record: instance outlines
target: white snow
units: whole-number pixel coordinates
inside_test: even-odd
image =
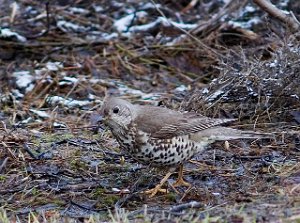
[[[34,76],[31,75],[29,71],[17,71],[12,74],[16,79],[16,83],[19,89],[20,88],[25,88],[25,92],[27,92],[31,91],[34,87],[33,81],[35,80]]]
[[[209,92],[208,88],[204,88],[202,91],[203,94],[208,94]]]
[[[103,12],[104,10],[104,8],[102,6],[98,5],[93,5],[93,7],[96,13],[97,12],[100,13],[98,12]]]
[[[141,2],[140,7],[140,9],[144,10],[161,8],[161,4],[154,4],[149,2],[147,3]]]
[[[47,98],[47,102],[53,105],[63,105],[70,108],[80,107],[88,105],[92,103],[93,102],[87,101],[83,101],[71,99],[66,99],[62,97],[58,96],[52,96]]]
[[[42,118],[49,118],[50,116],[44,111],[42,111],[34,109],[30,109],[28,110]]]
[[[20,93],[20,91],[18,89],[14,89],[11,91],[13,96],[18,99],[25,97],[24,96],[24,94]]]
[[[129,27],[129,26],[134,18],[134,14],[131,14],[124,17],[119,20],[115,21],[114,26],[123,36],[127,36],[128,37],[130,36],[132,32],[142,31],[146,31],[156,26],[161,25],[165,27],[168,27],[173,26],[182,29],[191,29],[197,27],[197,24],[192,24],[180,23],[172,21],[164,17],[159,17],[154,21],[147,24],[141,25],[137,25]],[[137,18],[141,18],[142,16],[146,16],[147,14],[148,13],[142,11],[135,14]]]
[[[68,10],[73,13],[84,14],[84,15],[90,13],[90,11],[86,9],[82,8],[74,7],[69,7]]]
[[[249,29],[253,27],[252,26],[260,23],[261,22],[261,18],[257,17],[254,17],[249,20],[244,22],[239,21],[241,22],[233,21],[229,21],[228,24],[232,25],[234,27],[240,27],[245,29]]]
[[[115,27],[117,31],[122,32],[126,32],[128,28],[128,26],[132,23],[133,19],[139,19],[143,17],[147,16],[147,12],[143,11],[138,11],[140,12],[133,13],[121,18],[121,19],[115,21],[113,26]]]
[[[217,90],[217,91],[213,93],[213,94],[206,98],[208,99],[205,100],[209,101],[213,101],[221,95],[225,93],[224,92],[223,90]]]
[[[60,86],[67,85],[71,85],[76,83],[80,81],[77,79],[77,78],[65,76],[59,83]]]
[[[61,69],[62,67],[63,69],[63,66],[61,62],[47,62],[46,64],[46,68],[51,71],[57,71]]]
[[[176,89],[175,87],[175,91],[177,91],[182,92],[188,90],[188,87],[184,85],[182,85],[178,86]]]
[[[54,122],[53,125],[53,127],[58,128],[66,128],[67,127],[66,124],[57,122]]]
[[[82,26],[69,22],[62,20],[61,20],[57,22],[57,26],[63,31],[65,32],[69,32],[70,30],[78,32],[84,32],[88,30],[86,27]]]
[[[28,40],[23,36],[19,35],[18,33],[14,32],[7,28],[1,28],[0,26],[0,38],[4,37],[3,38],[15,37],[18,41],[22,42],[26,42]]]

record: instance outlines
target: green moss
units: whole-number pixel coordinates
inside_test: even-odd
[[[55,134],[51,133],[52,134],[43,134],[43,135],[40,140],[40,141],[48,143],[46,142],[53,142],[60,141],[68,139],[74,138],[74,135],[70,133],[63,134],[59,133]]]
[[[39,138],[33,138],[35,139],[31,139],[31,144],[32,142],[35,146],[39,147],[41,144],[41,139]]]
[[[43,143],[50,143],[65,140],[74,138],[74,135],[70,133],[60,134],[62,133],[45,133],[39,138],[35,138],[31,139],[31,142],[37,146],[40,146],[42,142]]]
[[[113,207],[118,200],[119,200],[119,196],[114,194],[107,194],[101,193],[101,189],[97,197],[98,203],[96,204],[96,208],[106,208]]]
[[[88,169],[88,167],[85,162],[82,161],[77,159],[75,159],[70,162],[71,167],[74,171],[75,168],[75,170],[78,169]]]
[[[95,189],[93,193],[93,197],[97,197],[104,194],[106,191],[104,188],[100,187],[96,189]]]
[[[176,195],[177,197],[176,193],[172,192],[171,192],[167,194],[166,195],[166,199],[171,202],[176,202]]]
[[[31,191],[32,196],[33,195],[36,195],[40,192],[36,189],[38,188],[33,188]]]
[[[4,181],[8,178],[6,176],[2,175],[0,175],[0,181]]]
[[[77,150],[74,152],[74,156],[81,156],[82,155],[82,151],[81,150]]]
[[[114,205],[119,199],[119,196],[115,195],[105,195],[103,199],[103,201],[102,199],[104,205],[109,207]]]

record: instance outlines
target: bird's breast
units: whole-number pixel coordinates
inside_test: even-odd
[[[131,149],[130,152],[133,158],[134,158],[140,162],[148,164],[159,165],[157,166],[165,165],[169,166],[170,165],[175,165],[183,162],[190,159],[195,154],[202,151],[205,147],[202,145],[189,139],[189,136],[187,135],[175,137],[168,139],[163,139],[153,138],[148,134],[141,132],[139,132],[135,141],[134,145]]]
[[[127,131],[119,132],[113,131],[113,134],[119,143],[122,148],[137,161],[146,164],[150,164],[158,166],[164,165],[169,166],[179,164],[185,161],[190,159],[194,155],[199,152],[203,151],[207,143],[192,140],[189,135],[178,136],[170,138],[160,139],[162,138],[154,138],[148,133],[138,130],[134,127],[130,127]]]

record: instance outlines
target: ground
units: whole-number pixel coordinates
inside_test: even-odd
[[[299,99],[300,93],[300,45],[296,35],[292,34],[285,25],[270,17],[253,3],[245,1],[232,1],[233,8],[225,5],[230,1],[197,1],[193,6],[191,1],[70,1],[66,0],[48,1],[25,0],[17,2],[4,0],[0,6],[1,13],[0,24],[0,109],[0,222],[229,222],[300,222],[300,103]],[[143,166],[122,151],[108,129],[101,125],[95,126],[93,121],[99,117],[98,112],[105,94],[115,95],[140,104],[150,104],[182,111],[194,111],[210,117],[236,118],[231,127],[273,134],[272,139],[240,140],[213,143],[204,153],[198,154],[186,164],[184,178],[194,186],[189,189],[182,187],[175,191],[171,186],[176,179],[176,172],[165,186],[169,193],[150,198],[142,192],[156,185],[167,170]],[[299,1],[273,1],[281,9],[293,12],[299,20],[300,6]]]

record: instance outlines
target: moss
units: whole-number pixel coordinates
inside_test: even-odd
[[[77,159],[75,159],[70,162],[71,168],[75,170],[80,169],[88,169],[88,167],[85,162],[82,161]]]
[[[106,207],[110,207],[114,205],[119,199],[119,196],[115,194],[107,194],[107,190],[105,188],[101,187],[99,187],[94,190],[92,194],[93,198],[93,199],[97,199],[99,202],[98,206],[102,206],[99,208]]]
[[[93,196],[97,197],[104,194],[106,192],[105,188],[99,187],[100,188],[96,188],[93,193],[93,195],[92,193],[93,197],[95,197]]]
[[[63,134],[59,133],[55,134],[43,134],[43,135],[40,140],[47,143],[48,142],[53,142],[65,140],[69,139],[74,138],[74,135],[70,133]]]
[[[119,199],[119,196],[115,195],[106,195],[105,197],[104,195],[103,201],[102,199],[104,205],[106,206],[110,206],[109,207],[114,205]]]
[[[37,188],[33,188],[31,191],[32,196],[33,195],[37,195],[39,192]]]
[[[109,194],[99,193],[97,197],[98,201],[97,205],[96,203],[96,208],[106,208],[113,207],[118,200],[119,200],[119,196],[114,194]]]
[[[176,193],[172,192],[171,192],[167,194],[166,195],[166,199],[171,202],[176,202],[176,195],[177,197]]]

